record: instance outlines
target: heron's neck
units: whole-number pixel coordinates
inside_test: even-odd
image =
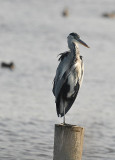
[[[80,53],[79,49],[78,44],[74,42],[73,44],[72,42],[71,49],[70,47],[71,53],[72,53],[74,57],[78,59],[80,57]]]

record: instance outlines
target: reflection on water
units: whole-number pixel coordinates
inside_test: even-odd
[[[0,0],[0,63],[4,61],[8,62],[13,61],[15,64],[15,69],[11,71],[11,70],[0,68],[0,159],[5,160],[34,160],[32,159],[48,160],[53,159],[54,126],[55,123],[61,123],[63,119],[56,117],[55,100],[52,91],[52,84],[58,62],[57,54],[67,50],[66,36],[71,32],[76,32],[80,34],[82,39],[91,47],[90,49],[80,46],[81,55],[83,56],[85,65],[85,73],[82,87],[76,101],[66,117],[66,122],[82,126],[85,128],[85,133],[83,155],[83,159],[88,160],[95,160],[99,159],[104,160],[113,160],[115,157],[115,111],[114,107],[115,101],[115,90],[114,86],[115,78],[114,71],[115,65],[114,61],[115,57],[114,45],[115,25],[114,20],[104,19],[101,17],[102,13],[106,10],[110,11],[114,9],[114,1],[105,2],[105,0],[93,2],[89,0],[79,2],[74,0],[72,1],[73,6],[69,0],[66,1],[69,11],[69,16],[65,18],[61,16],[62,11],[65,6],[65,1],[60,2],[55,0],[42,1],[26,1],[28,0],[20,1],[4,1]]]

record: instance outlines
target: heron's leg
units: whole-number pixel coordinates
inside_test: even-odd
[[[64,111],[63,122],[64,125],[65,123],[65,107],[63,107]]]

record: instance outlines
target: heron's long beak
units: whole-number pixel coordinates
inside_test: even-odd
[[[76,40],[81,44],[88,48],[90,48],[87,44],[80,39]]]

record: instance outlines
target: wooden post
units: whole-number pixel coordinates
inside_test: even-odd
[[[66,124],[55,124],[55,128],[54,145],[54,155],[53,160],[81,160],[82,156],[83,141],[84,133],[84,129],[80,127],[74,125]]]

